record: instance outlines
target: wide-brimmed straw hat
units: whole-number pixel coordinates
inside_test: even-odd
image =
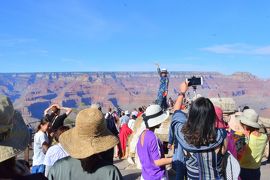
[[[239,119],[241,123],[251,127],[259,129],[261,127],[259,123],[258,124],[259,119],[259,115],[257,114],[255,110],[251,109],[246,109],[246,111],[245,109],[241,115],[237,117],[238,121]]]
[[[155,127],[163,122],[167,119],[168,119],[169,115],[169,111],[163,112],[162,107],[161,109],[160,105],[150,105],[146,110],[142,117],[143,117],[143,122],[144,120],[143,126],[145,126],[147,128]]]
[[[19,154],[25,150],[29,142],[29,139],[30,135],[27,127],[20,113],[14,110],[13,106],[9,98],[5,96],[1,95],[0,96],[0,162],[2,162],[15,156]]]
[[[96,108],[88,108],[80,111],[76,118],[75,127],[65,132],[60,136],[59,141],[65,150],[69,153],[71,157],[78,159],[83,159],[99,153],[103,152],[112,148],[119,143],[117,136],[115,136],[107,129],[106,122],[103,115],[101,111]]]

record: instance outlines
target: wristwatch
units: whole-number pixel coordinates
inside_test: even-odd
[[[183,95],[181,96],[185,97],[185,93],[184,92],[180,92],[179,91],[178,96]]]

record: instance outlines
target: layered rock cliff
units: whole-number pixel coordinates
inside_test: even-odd
[[[157,73],[151,72],[107,72],[73,73],[68,72],[64,73],[22,73],[0,74],[0,93],[9,96],[14,103],[15,108],[21,111],[26,121],[31,121],[41,118],[44,110],[52,103],[58,103],[63,106],[67,106],[76,109],[84,108],[94,103],[99,103],[106,108],[110,106],[113,107],[119,106],[123,109],[131,109],[143,105],[147,105],[151,103],[155,100],[159,83],[159,77]],[[249,73],[236,73],[228,76],[213,72],[170,72],[169,96],[175,98],[178,91],[179,83],[187,78],[194,76],[204,76],[204,85],[198,88],[197,92],[208,97],[233,97],[239,106],[249,105],[265,116],[270,116],[270,80],[262,80]],[[189,94],[192,97],[192,88]]]

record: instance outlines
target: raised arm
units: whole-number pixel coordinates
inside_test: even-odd
[[[53,106],[59,107],[59,105],[57,104],[52,104],[52,105],[48,107],[48,108],[44,110],[44,116],[47,114],[49,114],[49,112]]]
[[[174,111],[181,110],[182,105],[185,94],[188,89],[188,82],[183,82],[182,84],[181,82],[180,89],[179,96],[178,96],[174,106]]]
[[[157,66],[157,71],[159,75],[160,76],[161,76],[161,72],[160,67],[158,63],[154,64]]]
[[[67,116],[71,114],[72,110],[72,108],[64,107],[59,108],[62,110],[65,110],[66,112],[66,114]]]

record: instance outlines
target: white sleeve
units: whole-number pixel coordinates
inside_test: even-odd
[[[49,177],[48,176],[49,171],[52,166],[47,166],[46,164],[45,171],[45,177]]]
[[[48,144],[48,139],[46,134],[44,133],[42,133],[40,134],[38,139],[41,145],[42,146],[44,142],[47,142]]]
[[[43,164],[47,166],[51,166],[50,157],[51,152],[51,148],[50,147],[45,155],[44,162]]]
[[[105,118],[106,120],[108,118],[109,114],[110,113],[106,113]]]

